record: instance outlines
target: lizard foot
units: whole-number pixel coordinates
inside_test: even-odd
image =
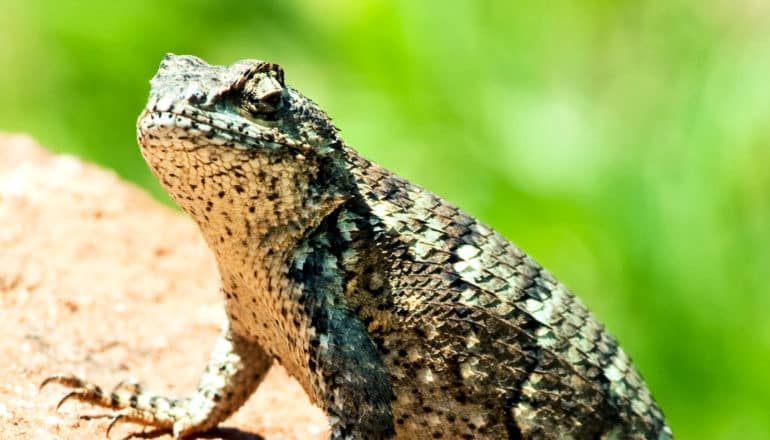
[[[56,374],[45,379],[40,385],[40,389],[50,384],[58,384],[72,389],[57,403],[56,411],[66,402],[72,399],[113,410],[112,419],[109,424],[106,433],[108,437],[113,427],[119,422],[130,422],[172,431],[174,438],[178,439],[184,436],[204,431],[214,427],[196,420],[194,414],[198,413],[200,409],[194,407],[191,399],[185,398],[169,398],[150,394],[145,392],[141,384],[133,380],[125,380],[118,383],[110,392],[106,393],[102,387],[70,374]]]

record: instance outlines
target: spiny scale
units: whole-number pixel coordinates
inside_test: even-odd
[[[366,160],[344,144],[329,118],[317,105],[284,83],[283,71],[278,65],[243,59],[229,67],[211,66],[196,57],[167,55],[153,81],[149,101],[137,124],[142,155],[170,195],[198,224],[219,265],[228,320],[196,392],[185,399],[162,399],[133,386],[134,396],[105,395],[100,388],[71,376],[55,376],[50,380],[74,388],[74,398],[115,409],[122,419],[169,429],[178,437],[212,428],[238,408],[256,388],[274,359],[285,367],[329,417],[333,439],[671,439],[672,435],[645,385],[624,352],[577,298],[516,246],[454,206]]]

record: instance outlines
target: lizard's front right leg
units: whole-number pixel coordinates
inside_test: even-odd
[[[73,388],[59,403],[57,408],[70,398],[115,410],[115,414],[107,432],[118,420],[123,420],[170,430],[176,438],[210,430],[240,407],[255,390],[272,364],[272,359],[256,342],[248,340],[232,333],[226,323],[216,343],[211,358],[195,392],[191,396],[180,398],[170,398],[156,395],[143,391],[140,386],[123,381],[111,393],[106,393],[98,386],[71,375],[55,375],[48,378],[41,384],[41,388],[50,383],[57,383]]]

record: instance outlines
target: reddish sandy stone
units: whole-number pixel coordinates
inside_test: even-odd
[[[151,390],[166,394],[185,394],[194,388],[224,316],[218,292],[218,281],[214,261],[190,219],[159,204],[138,189],[109,173],[72,157],[48,154],[27,137],[0,134],[0,360],[0,438],[41,439],[103,439],[109,418],[80,419],[80,414],[105,415],[107,411],[68,401],[57,414],[54,406],[67,390],[55,385],[38,392],[37,386],[46,376],[58,372],[73,372],[108,387],[129,376],[140,380]],[[301,388],[279,367],[273,368],[255,396],[222,426],[228,428],[205,438],[240,439],[325,439],[329,432],[322,413],[310,403]],[[123,423],[113,430],[110,437],[118,439],[143,428]]]

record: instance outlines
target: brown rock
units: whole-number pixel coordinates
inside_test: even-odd
[[[41,439],[104,438],[109,417],[82,419],[80,415],[108,415],[108,410],[68,401],[57,414],[54,407],[67,390],[53,385],[39,392],[37,387],[46,376],[59,372],[78,374],[108,388],[129,376],[140,380],[151,390],[162,394],[183,395],[193,390],[224,318],[214,260],[191,220],[159,204],[138,189],[109,173],[72,157],[47,153],[27,137],[0,135],[0,360],[0,438]],[[249,402],[223,425],[229,427],[205,438],[244,439],[324,439],[329,433],[322,412],[311,405],[301,388],[277,365]],[[118,424],[110,435],[120,439],[144,428],[130,424]]]

